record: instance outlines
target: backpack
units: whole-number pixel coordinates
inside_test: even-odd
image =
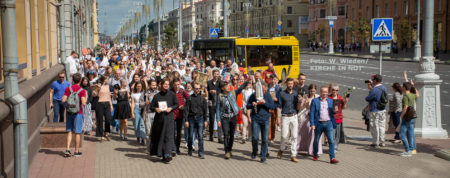
[[[376,106],[378,110],[385,110],[386,106],[388,102],[388,96],[386,91],[382,90],[382,91],[379,101],[377,101]]]
[[[80,110],[80,97],[79,99],[78,94],[84,89],[80,88],[77,92],[73,92],[73,91],[72,87],[69,87],[71,93],[70,94],[67,101],[67,111],[68,113],[73,115],[78,113]]]

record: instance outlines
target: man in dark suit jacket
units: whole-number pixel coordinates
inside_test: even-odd
[[[217,97],[220,92],[221,94],[220,81],[220,74],[219,70],[215,69],[217,70],[213,70],[213,79],[207,82],[208,97],[209,115],[209,131],[210,135],[209,140],[213,142],[214,132],[214,123],[216,119],[215,117],[216,113],[216,109]],[[222,134],[222,129],[218,128],[217,130],[218,134],[218,139],[219,143],[223,143]]]
[[[310,123],[311,127],[314,131],[313,155],[313,160],[316,161],[318,160],[318,154],[317,156],[318,149],[319,139],[324,131],[328,140],[329,146],[330,163],[335,164],[339,162],[339,161],[335,159],[334,131],[336,127],[336,121],[334,117],[333,100],[328,98],[328,87],[322,86],[320,90],[320,97],[313,99],[310,108]]]

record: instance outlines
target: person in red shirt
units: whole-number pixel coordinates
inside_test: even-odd
[[[329,88],[331,88],[331,93],[329,96],[330,99],[333,99],[333,105],[335,113],[334,116],[335,117],[337,126],[335,130],[335,138],[334,136],[335,142],[335,150],[339,149],[338,148],[338,145],[341,140],[341,137],[345,137],[343,127],[342,121],[343,123],[343,115],[342,110],[345,109],[349,100],[350,99],[346,97],[344,100],[344,97],[338,94],[339,90],[339,86],[335,85],[333,85]]]
[[[70,151],[70,146],[72,139],[72,132],[75,132],[75,151],[73,156],[79,157],[83,154],[79,151],[79,147],[82,130],[83,122],[82,110],[82,106],[86,104],[87,100],[87,92],[81,88],[80,84],[81,82],[82,77],[80,73],[77,73],[72,76],[73,84],[73,85],[65,89],[65,92],[63,97],[62,98],[62,103],[66,102],[70,95],[72,89],[72,92],[78,92],[79,102],[80,101],[79,105],[79,109],[78,113],[73,114],[68,112],[66,114],[66,131],[68,132],[67,137],[67,145],[66,149],[65,156],[68,157],[72,156],[71,152]],[[80,90],[83,90],[79,92],[78,91]]]
[[[243,104],[243,99],[242,94],[238,94],[236,100],[239,110],[237,117],[237,124],[236,131],[239,132],[243,130],[243,122],[241,113],[241,109]],[[239,82],[239,75],[233,75],[231,79],[230,91],[236,90],[238,89],[240,85]]]
[[[184,119],[183,114],[185,100],[189,97],[188,93],[180,88],[181,82],[180,78],[175,78],[172,83],[173,88],[173,91],[176,95],[177,100],[179,105],[178,108],[173,111],[174,115],[175,123],[176,127],[175,144],[175,150],[177,154],[180,154],[180,149],[179,151],[181,140],[181,131],[183,127],[184,124],[183,119]],[[188,136],[186,132],[184,136]],[[186,143],[187,141],[189,139],[186,139]]]
[[[272,63],[270,62],[268,62],[268,70],[267,68],[264,72],[263,70],[263,74],[262,76],[264,80],[267,84],[270,84],[271,82],[270,76],[273,74],[277,76],[278,79],[278,76],[274,68]]]

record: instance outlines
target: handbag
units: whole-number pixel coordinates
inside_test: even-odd
[[[404,117],[405,120],[408,121],[414,118],[417,118],[416,112],[413,106],[408,106],[407,109],[406,113]],[[408,99],[409,100],[411,99],[407,96],[409,95],[405,95]]]

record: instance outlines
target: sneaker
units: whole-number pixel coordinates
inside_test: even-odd
[[[313,156],[313,161],[318,161],[318,156]]]
[[[199,158],[201,159],[205,159],[204,155],[203,154],[199,154]]]
[[[369,146],[374,148],[378,148],[380,146],[376,144],[370,144]]]
[[[81,157],[82,156],[82,152],[75,152],[74,155],[74,157]]]
[[[174,158],[177,154],[177,152],[173,151],[171,153],[172,158],[173,156]]]
[[[240,143],[243,144],[245,144],[245,140],[243,138]]]
[[[400,156],[405,157],[411,157],[412,156],[411,152],[404,152],[400,154]]]
[[[119,134],[119,138],[122,139],[123,139],[123,135],[121,134]]]
[[[295,157],[291,157],[291,161],[297,163],[299,162],[297,158]]]
[[[416,150],[412,150],[411,153],[412,154],[417,154],[417,151]]]
[[[266,163],[266,159],[262,159],[261,158],[260,163]]]
[[[123,140],[127,141],[128,139],[128,138],[124,136],[123,139]]]
[[[72,155],[70,151],[71,150],[66,150],[64,154],[64,157],[71,157]]]
[[[385,143],[380,143],[379,146],[381,147],[385,147]]]
[[[281,159],[282,155],[283,151],[282,153],[282,150],[279,150],[277,156],[278,159]]]
[[[269,145],[274,145],[274,141],[272,140],[270,140],[269,143]]]
[[[172,160],[172,157],[168,156],[170,157],[164,158],[163,157],[163,162],[168,163]]]
[[[334,158],[330,160],[330,164],[336,164],[340,162]]]
[[[399,140],[395,140],[394,143],[401,143],[403,141]]]

